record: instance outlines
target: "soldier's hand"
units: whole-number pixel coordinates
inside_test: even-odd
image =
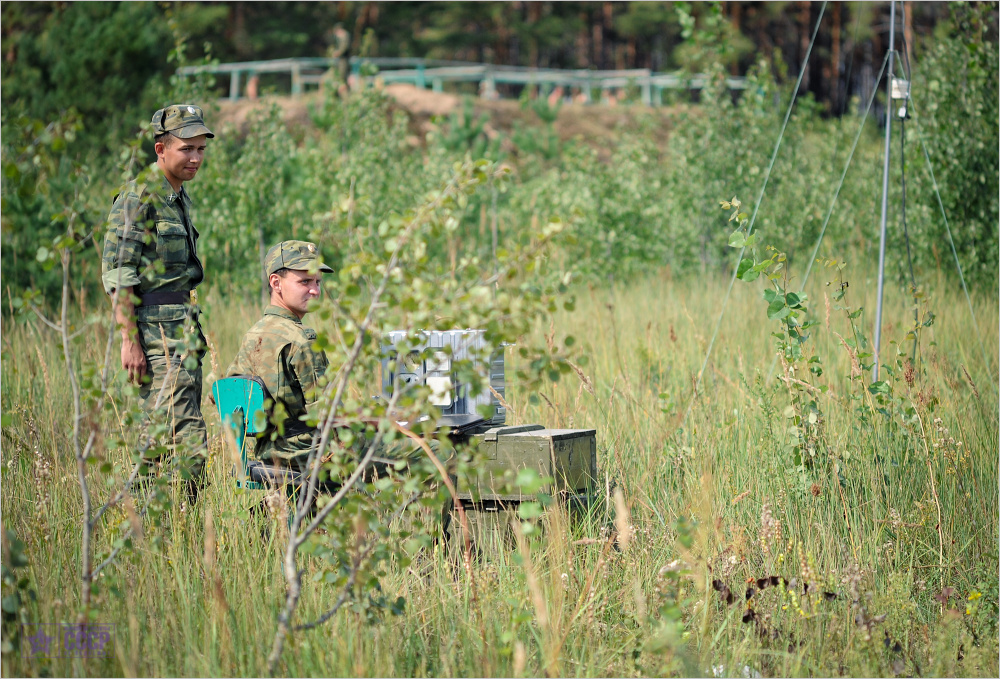
[[[142,384],[142,379],[147,370],[147,362],[141,347],[137,342],[125,339],[122,344],[122,366],[128,373],[128,380],[138,385]]]

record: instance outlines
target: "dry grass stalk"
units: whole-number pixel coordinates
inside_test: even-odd
[[[776,549],[782,542],[782,532],[781,521],[774,517],[769,503],[765,501],[762,507],[761,514],[761,527],[759,537],[760,544],[765,555],[771,555],[772,549]]]
[[[580,379],[584,388],[594,397],[595,392],[591,378],[586,375],[582,368],[572,361],[567,359],[567,363],[576,373]]]
[[[646,622],[648,614],[646,597],[639,578],[637,574],[633,579],[632,586],[633,601],[635,606],[635,619],[642,622]]]
[[[204,524],[204,537],[203,564],[206,575],[213,573],[215,569],[216,557],[216,533],[214,525],[214,519],[212,507],[207,507],[205,511]]]
[[[837,337],[848,353],[851,361],[851,378],[860,377],[862,373],[861,367],[855,351],[851,348],[843,337],[838,333],[834,332],[833,334]]]
[[[37,343],[34,348],[38,358],[38,361],[42,371],[46,397],[46,402],[52,404],[52,399],[51,382],[47,366],[47,363]]]
[[[682,303],[681,306],[685,316],[691,325],[693,331],[693,335],[697,341],[702,352],[706,350],[707,346],[707,342],[703,335],[702,335],[696,331],[701,326],[695,320],[687,308],[686,304]]]
[[[778,377],[788,385],[796,384],[816,393],[823,395],[824,393],[821,389],[800,379],[786,376],[780,376]],[[828,389],[825,395],[833,396],[832,390]]]
[[[515,642],[513,653],[513,676],[518,677],[523,676],[526,665],[527,655],[524,644],[519,640]]]
[[[271,519],[277,525],[277,544],[281,544],[287,542],[288,536],[288,501],[286,495],[282,489],[276,489],[267,494],[264,499],[263,503]]]
[[[137,541],[142,541],[144,534],[140,517],[136,511],[132,500],[131,495],[126,494],[122,501],[122,506],[124,507],[133,535]]]
[[[981,400],[980,394],[971,376],[966,368],[964,364],[960,364],[964,375],[970,385],[977,400]]]
[[[553,413],[557,413],[556,408],[548,397],[542,391],[538,391],[538,395],[542,398],[552,411]]]
[[[236,470],[237,476],[240,481],[246,481],[245,471],[242,460],[242,452],[239,447],[232,428],[228,426],[222,426],[222,435],[225,441],[224,445],[224,449],[230,454],[231,460]],[[248,445],[244,439],[244,446]]]
[[[578,388],[574,401],[572,413],[570,415],[568,421],[568,426],[571,428],[575,427],[575,420],[576,414],[580,413],[580,403],[586,386],[581,382]]]
[[[232,644],[229,625],[225,623],[224,616],[229,613],[230,607],[226,598],[221,577],[217,567],[217,536],[214,521],[214,516],[212,508],[208,507],[205,512],[203,562],[205,578],[209,581],[209,588],[211,592],[211,615],[214,621],[214,627],[221,632],[221,657],[229,660],[232,652]],[[212,640],[209,636],[211,629],[206,625],[206,643],[211,644]]]
[[[619,548],[623,553],[627,552],[632,537],[634,533],[634,527],[632,526],[630,512],[620,487],[615,489],[614,495],[615,515],[615,522],[617,533],[617,541]]]
[[[545,597],[537,578],[531,556],[531,551],[520,525],[517,521],[512,521],[511,524],[522,559],[526,582],[535,613],[535,618],[543,633],[547,634],[549,630],[549,619]]]
[[[937,490],[934,470],[931,462],[932,458],[927,442],[928,435],[919,411],[916,414],[921,431],[921,438],[925,451],[927,468],[933,497],[937,514],[937,521],[936,528],[939,544],[939,567],[944,569],[944,560],[943,556],[944,542],[942,527],[942,513],[940,499]]]
[[[749,496],[751,491],[747,490],[735,496],[731,502],[732,506],[738,503],[744,499]]]
[[[52,475],[52,462],[42,453],[40,438],[33,419],[27,408],[21,408],[25,415],[29,435],[32,441],[33,455],[33,480],[35,488],[36,504],[37,509],[35,516],[38,522],[39,531],[48,539],[46,532],[48,525],[46,521],[47,511],[50,507],[51,499]]]
[[[517,414],[514,409],[494,387],[490,385],[490,390],[493,396],[497,399],[501,406],[505,408],[506,411],[512,415],[512,421],[517,423],[518,419]]]
[[[220,365],[217,349],[211,333],[204,333],[207,346],[209,350],[209,356],[211,364],[212,375],[217,379],[221,378]],[[211,382],[214,380],[209,380],[207,381]]]

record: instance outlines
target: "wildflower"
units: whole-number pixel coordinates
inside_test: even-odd
[[[776,519],[773,515],[769,504],[765,502],[761,511],[761,529],[759,539],[765,555],[771,554],[771,545],[782,540],[781,524],[780,520]]]
[[[858,564],[851,563],[848,567],[842,580],[842,584],[846,585],[850,597],[852,601],[857,602],[860,598],[860,585],[862,578],[862,572]]]
[[[52,484],[52,462],[42,453],[39,435],[33,418],[29,415],[27,422],[29,434],[33,442],[33,451],[34,455],[33,468],[34,473],[33,477],[36,493],[36,505],[38,512],[39,521],[51,499],[50,491]]]
[[[810,583],[814,583],[818,581],[817,569],[813,555],[804,551],[801,541],[798,546],[799,559],[800,563],[800,572],[805,582]]]
[[[676,572],[682,569],[683,565],[680,559],[675,559],[675,560],[664,566],[660,569],[658,573],[658,577],[663,577],[669,572]]]

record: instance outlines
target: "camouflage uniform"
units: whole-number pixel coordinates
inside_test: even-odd
[[[269,304],[260,320],[244,336],[239,352],[227,371],[227,376],[254,376],[262,379],[278,412],[284,409],[283,434],[266,435],[256,442],[255,454],[258,459],[301,467],[304,463],[313,440],[314,430],[303,423],[301,419],[318,398],[321,386],[320,381],[329,366],[325,353],[311,348],[316,336],[315,330],[303,326],[296,314],[281,307]],[[315,245],[301,241],[286,241],[271,248],[265,259],[265,272],[267,276],[281,269],[333,271],[320,262]]]
[[[147,184],[129,183],[116,199],[110,213],[102,260],[103,284],[106,292],[111,295],[117,287],[133,287],[133,293],[144,301],[135,307],[138,338],[147,362],[148,381],[140,386],[139,396],[142,409],[149,415],[155,411],[169,423],[172,438],[167,447],[183,442],[187,452],[194,456],[189,469],[196,478],[203,474],[207,448],[205,423],[201,413],[202,383],[202,361],[205,351],[205,339],[199,323],[200,309],[192,303],[191,294],[204,277],[204,269],[197,253],[198,232],[191,220],[191,200],[184,186],[176,192],[161,173],[158,180]],[[214,136],[203,124],[200,108],[189,106],[171,106],[154,114],[153,127],[156,134],[167,132],[179,137]]]

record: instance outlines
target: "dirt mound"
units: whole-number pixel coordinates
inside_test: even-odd
[[[218,102],[219,109],[217,114],[213,116],[219,127],[234,126],[240,134],[245,134],[249,127],[250,116],[255,112],[267,110],[271,105],[276,105],[280,108],[284,122],[291,128],[311,125],[312,121],[309,114],[309,107],[318,105],[320,101],[319,93],[309,93],[300,97],[282,96],[267,96],[255,100],[241,99],[236,101],[222,100]]]
[[[414,115],[443,116],[451,113],[459,108],[461,101],[460,97],[452,94],[435,92],[404,83],[395,83],[384,86],[385,92],[396,101],[398,105]]]
[[[651,108],[635,104],[579,103],[562,104],[554,124],[555,132],[562,141],[578,138],[602,151],[604,157],[616,144],[621,132],[636,129],[641,125],[659,131],[658,141],[665,141],[679,109],[673,107]],[[292,128],[311,125],[309,109],[320,104],[321,96],[319,92],[310,92],[298,97],[272,95],[255,100],[220,101],[218,119],[220,126],[233,125],[241,134],[247,131],[251,112],[276,104],[282,111],[285,122]],[[407,84],[389,84],[384,89],[399,108],[410,114],[413,132],[421,138],[432,127],[431,119],[463,112],[463,97],[453,94],[435,92]],[[535,113],[514,100],[487,100],[473,99],[475,116],[488,115],[489,129],[507,135],[517,126],[541,125],[541,121]]]

